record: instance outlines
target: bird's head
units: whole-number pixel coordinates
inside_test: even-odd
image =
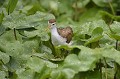
[[[56,27],[56,20],[54,19],[50,19],[48,22],[48,27],[52,29],[54,27]]]

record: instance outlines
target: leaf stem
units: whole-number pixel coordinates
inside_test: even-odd
[[[99,65],[100,71],[100,75],[101,79],[102,79],[102,68],[101,63],[102,63],[100,58],[100,67]]]
[[[116,79],[117,70],[118,66],[117,68],[117,64],[114,60],[115,72],[114,79]],[[116,44],[115,49],[118,50],[118,40],[116,40]]]
[[[112,23],[112,19],[110,23],[108,26],[108,27],[112,34],[113,33],[114,33],[111,28],[110,25]]]
[[[8,10],[8,16],[9,14],[9,8]]]
[[[75,13],[74,20],[77,21],[78,19],[78,8],[77,1],[79,0],[75,0]]]
[[[105,79],[109,79],[107,77],[107,63],[105,58],[104,56],[105,68]]]
[[[16,29],[14,27],[14,34],[15,40],[17,40]]]
[[[112,5],[111,2],[108,2],[112,12],[112,14],[115,16],[115,11]],[[113,19],[112,18],[109,24],[111,24],[113,22]],[[110,26],[109,26],[110,27]],[[111,29],[111,28],[110,29]]]
[[[113,7],[110,1],[109,4],[109,5],[111,9],[113,15],[115,15],[115,12]]]
[[[116,40],[116,46],[115,47],[117,51],[118,49],[118,40]]]

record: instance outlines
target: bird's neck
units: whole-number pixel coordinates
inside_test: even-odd
[[[57,29],[55,26],[53,27],[52,27],[51,32],[52,36],[54,34],[58,34]]]

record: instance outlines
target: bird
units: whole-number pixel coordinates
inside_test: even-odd
[[[73,35],[73,31],[71,27],[69,26],[68,26],[64,28],[58,28],[56,22],[56,20],[54,19],[50,19],[48,22],[48,27],[50,28],[51,32],[51,36],[52,44],[56,46],[63,45],[70,45],[71,43],[71,42]]]

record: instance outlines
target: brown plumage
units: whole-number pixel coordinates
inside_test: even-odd
[[[69,26],[65,28],[57,28],[59,35],[62,36],[62,37],[67,39],[66,43],[70,43],[71,39],[72,41],[73,32],[72,28]]]

